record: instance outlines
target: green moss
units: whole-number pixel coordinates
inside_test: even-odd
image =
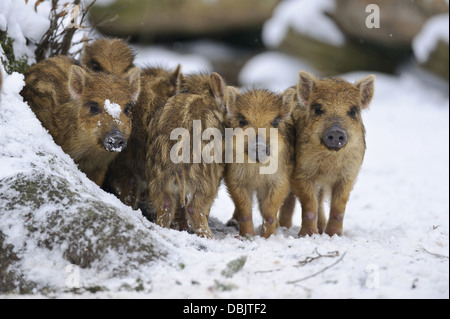
[[[434,51],[432,51],[428,59],[422,66],[433,73],[448,81],[449,79],[449,47],[448,43],[444,42],[445,41],[440,40]]]
[[[6,59],[1,58],[1,62],[4,66],[7,73],[10,74],[14,72],[24,73],[29,67],[27,60],[27,57],[16,58],[13,47],[13,40],[7,36],[7,31],[0,31],[0,44],[2,48],[5,55]]]
[[[0,293],[13,293],[28,294],[32,292],[36,285],[32,282],[24,280],[23,275],[15,271],[13,266],[20,260],[14,251],[14,247],[12,245],[5,243],[5,236],[0,230]]]
[[[410,53],[402,51],[393,53],[385,48],[381,48],[369,43],[360,43],[354,40],[348,39],[344,46],[335,46],[315,39],[303,34],[298,33],[294,29],[290,28],[279,49],[284,52],[308,61],[319,72],[321,76],[332,76],[354,71],[368,70],[369,71],[375,70],[388,73],[393,73],[397,67]]]
[[[220,282],[216,280],[215,281],[214,289],[218,291],[230,291],[234,289],[238,288],[235,284],[231,284]]]
[[[226,267],[221,273],[224,276],[228,278],[232,277],[232,276],[243,268],[246,262],[247,258],[246,256],[243,256],[229,262]]]

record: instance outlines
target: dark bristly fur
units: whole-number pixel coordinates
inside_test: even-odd
[[[134,53],[126,43],[119,39],[99,39],[90,44],[85,46],[82,53],[81,63],[84,68],[97,72],[104,72],[119,75],[124,75],[131,69],[134,67]]]
[[[193,120],[201,120],[202,130],[209,128],[219,129],[223,137],[224,129],[223,106],[226,87],[222,78],[214,72],[211,76],[204,74],[191,75],[185,77],[181,75],[178,80],[177,94],[169,99],[163,108],[158,110],[148,126],[149,136],[147,143],[147,159],[146,163],[149,193],[149,198],[156,208],[157,214],[157,224],[168,229],[174,221],[180,230],[185,230],[188,223],[196,234],[210,239],[212,235],[208,225],[209,212],[217,193],[220,182],[223,176],[224,164],[215,162],[208,164],[203,161],[194,164],[192,151],[189,163],[174,163],[170,157],[171,150],[179,141],[170,139],[171,131],[178,128],[185,128],[193,137]],[[202,149],[208,142],[202,141]],[[192,150],[192,138],[190,144]]]

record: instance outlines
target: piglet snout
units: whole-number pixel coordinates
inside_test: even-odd
[[[126,147],[127,143],[127,141],[124,135],[118,130],[112,130],[106,137],[104,141],[104,146],[107,151],[114,152],[120,152]]]
[[[338,125],[333,125],[323,134],[322,139],[322,140],[326,147],[332,150],[338,151],[339,150],[345,146],[348,140],[347,134],[346,133],[344,129],[343,129]]]

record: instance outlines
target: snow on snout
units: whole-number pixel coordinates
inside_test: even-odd
[[[109,114],[116,120],[118,120],[122,111],[122,109],[120,105],[115,103],[112,103],[108,98],[105,102],[104,107],[108,114]]]

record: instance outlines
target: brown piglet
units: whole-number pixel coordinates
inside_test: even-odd
[[[261,235],[266,238],[276,233],[278,211],[290,190],[290,178],[294,165],[294,130],[291,116],[292,104],[284,103],[281,95],[266,90],[256,89],[241,93],[234,89],[229,89],[226,126],[233,129],[233,161],[227,160],[225,176],[225,183],[229,193],[235,205],[235,212],[233,218],[239,223],[239,232],[241,236],[255,235],[252,217],[252,208],[253,194],[256,193],[263,220]]]
[[[90,44],[86,45],[83,49],[81,59],[81,65],[86,69],[96,72],[104,72],[119,75],[124,75],[134,67],[134,59],[135,55],[128,45],[123,41],[119,39],[99,39]]]
[[[368,108],[374,94],[374,88],[375,76],[370,75],[352,84],[341,79],[325,79],[321,80],[306,72],[300,71],[299,76],[299,81],[296,89],[288,89],[285,93],[285,98],[296,107],[293,114],[296,130],[296,164],[292,178],[291,185],[293,193],[299,198],[302,210],[302,225],[299,235],[304,236],[324,232],[329,235],[342,235],[345,209],[364,158],[366,148],[365,133],[361,112]],[[280,214],[280,224],[289,224],[293,209],[281,209]],[[324,199],[331,197],[329,218],[328,223],[324,210]],[[291,195],[285,205],[293,207]]]
[[[132,129],[127,148],[122,152],[118,156],[109,167],[104,186],[105,188],[120,198],[122,202],[136,209],[140,208],[146,217],[151,218],[151,212],[146,199],[148,186],[145,172],[146,154],[146,148],[148,129],[151,120],[159,108],[163,107],[167,100],[175,94],[175,89],[181,66],[180,65],[174,70],[169,70],[159,67],[149,67],[142,70],[141,75],[141,89],[139,97],[133,111]]]
[[[132,68],[123,78],[111,74],[90,72],[76,65],[75,61],[63,56],[47,59],[33,66],[25,72],[25,86],[21,93],[45,128],[49,131],[56,143],[61,146],[64,151],[69,154],[87,176],[101,187],[109,164],[126,147],[128,138],[131,132],[131,114],[132,106],[137,100],[140,88],[140,71],[136,68]]]
[[[209,74],[197,74],[185,76],[179,75],[177,87],[177,94],[170,98],[164,106],[158,110],[148,126],[149,136],[147,143],[147,159],[146,163],[149,194],[149,199],[157,210],[157,225],[168,228],[174,226],[181,230],[187,230],[189,224],[196,235],[208,238],[213,237],[208,224],[210,209],[217,194],[220,183],[223,177],[224,165],[222,158],[223,151],[224,115],[224,102],[226,91],[226,85],[222,77],[216,73]],[[207,143],[208,139],[213,141]]]

